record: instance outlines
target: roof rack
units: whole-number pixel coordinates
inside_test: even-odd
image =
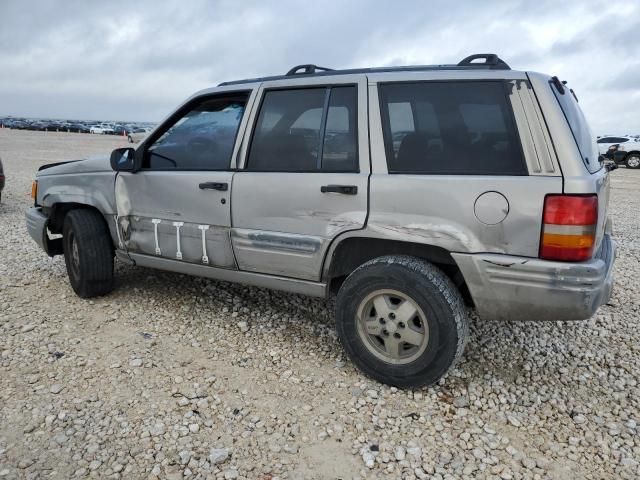
[[[319,66],[312,64],[304,64],[293,67],[286,74],[286,76],[290,76],[300,74],[313,74],[319,71],[333,71],[333,69]],[[301,73],[300,70],[304,70]]]
[[[510,67],[501,59],[495,54],[475,54],[467,57],[460,61],[456,66],[465,67],[488,67],[492,69],[497,69],[510,70]],[[479,59],[484,59],[484,63],[476,62],[474,61]]]
[[[295,76],[316,76],[392,72],[410,71],[417,72],[422,71],[445,70],[487,69],[498,70],[510,70],[509,66],[495,54],[474,54],[463,59],[458,64],[450,65],[435,65],[363,68],[336,70],[311,64],[305,64],[296,66],[291,69],[284,75],[263,77],[232,81],[224,82],[219,85],[221,86],[243,84],[257,82],[286,79]]]

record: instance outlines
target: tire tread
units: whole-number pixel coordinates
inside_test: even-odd
[[[104,219],[99,212],[89,209],[76,209],[68,212],[65,221],[65,233],[68,228],[72,228],[79,244],[84,246],[84,250],[81,246],[80,279],[77,286],[72,283],[75,292],[82,298],[89,298],[104,295],[112,291],[113,287],[113,262],[114,252],[109,231]],[[71,279],[70,265],[66,266]],[[69,262],[65,251],[65,260]]]

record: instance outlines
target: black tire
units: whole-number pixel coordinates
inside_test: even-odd
[[[130,143],[134,143],[132,138],[131,135],[128,135],[128,142]]]
[[[627,168],[636,169],[640,168],[640,154],[635,153],[631,153],[626,157],[625,162]]]
[[[403,388],[413,388],[434,384],[449,370],[462,355],[468,336],[468,318],[460,292],[442,271],[428,262],[414,257],[394,255],[376,258],[360,266],[345,280],[337,296],[336,309],[336,323],[338,335],[346,352],[355,365],[367,375],[383,383]],[[424,313],[428,327],[428,338],[425,350],[409,363],[397,365],[383,360],[372,354],[358,330],[357,312],[362,302],[375,292],[390,289],[395,290],[409,297]]]
[[[79,297],[88,298],[109,294],[113,289],[114,252],[108,227],[100,213],[90,209],[77,209],[69,211],[65,218],[63,229],[63,247],[66,267],[72,288]]]

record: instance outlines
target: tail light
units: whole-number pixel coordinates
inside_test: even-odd
[[[597,221],[598,217],[598,201],[596,195],[548,195],[545,199],[543,215],[543,221],[540,252],[540,258],[551,260],[568,261],[580,261],[592,258],[595,242]]]

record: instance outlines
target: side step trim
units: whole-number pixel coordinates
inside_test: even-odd
[[[169,271],[219,280],[284,291],[317,297],[326,297],[326,284],[324,283],[243,271],[233,270],[183,262],[171,259],[133,253],[129,253],[129,257],[139,266]]]

